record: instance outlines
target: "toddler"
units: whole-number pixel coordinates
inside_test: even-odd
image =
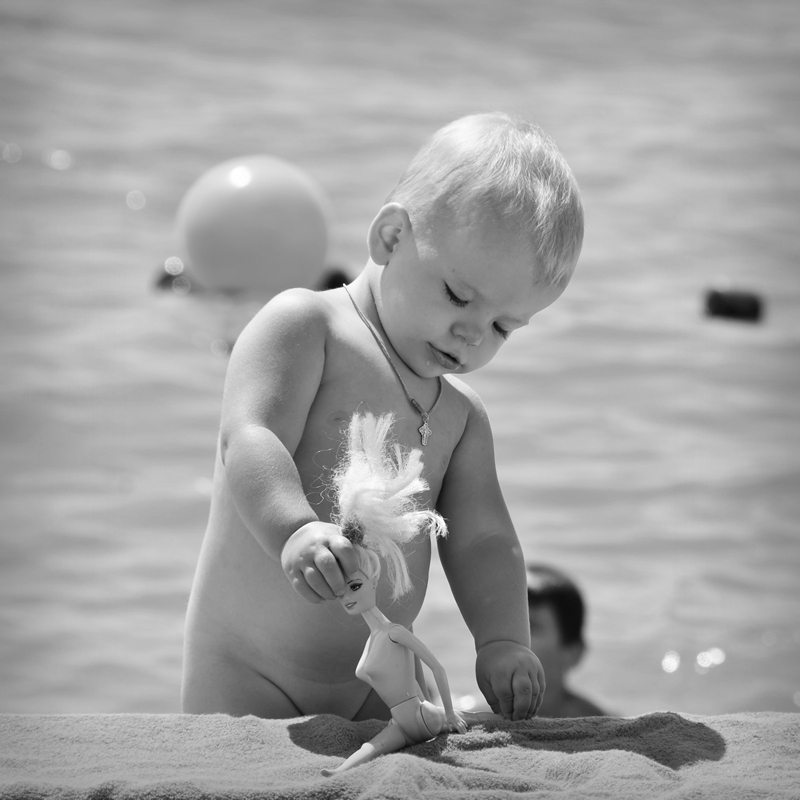
[[[245,328],[234,347],[226,377],[210,513],[187,613],[183,689],[184,711],[281,718],[329,712],[350,719],[390,719],[388,706],[355,672],[369,632],[359,615],[349,616],[338,601],[359,566],[354,547],[331,520],[331,496],[326,490],[352,413],[395,414],[394,434],[402,447],[422,449],[426,490],[419,500],[445,517],[450,534],[437,542],[444,572],[475,642],[477,682],[492,710],[514,721],[532,717],[543,700],[544,680],[541,664],[530,648],[525,562],[498,483],[488,416],[477,394],[457,377],[486,365],[510,335],[561,295],[574,269],[582,244],[583,216],[577,183],[554,143],[537,127],[498,112],[464,117],[441,129],[418,153],[369,226],[367,266],[350,285],[319,292],[294,288],[273,298]],[[424,531],[403,548],[414,590],[395,601],[383,576],[377,586],[377,605],[390,621],[411,629],[425,596],[431,553],[431,539]]]

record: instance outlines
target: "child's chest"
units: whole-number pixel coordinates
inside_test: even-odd
[[[435,379],[414,387],[421,400],[411,394],[412,388],[409,381],[403,386],[381,352],[340,348],[343,352],[332,351],[327,355],[325,372],[307,419],[303,436],[294,457],[302,476],[304,472],[313,480],[330,473],[341,454],[343,436],[354,413],[371,413],[376,416],[391,412],[394,416],[393,439],[405,450],[416,448],[422,451],[423,476],[430,486],[426,499],[435,503],[453,452],[463,433],[466,422],[466,412],[457,391],[443,377],[441,391]]]

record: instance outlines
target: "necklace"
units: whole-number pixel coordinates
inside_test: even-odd
[[[432,430],[429,424],[429,418],[437,406],[442,394],[442,378],[437,375],[438,385],[438,392],[435,400],[430,409],[426,412],[416,399],[412,397],[379,334],[377,330],[369,320],[356,302],[346,285],[343,286],[359,316],[373,336],[379,347],[399,381],[409,402],[421,417],[423,424],[418,430],[421,437],[421,442],[423,446],[427,445],[428,440],[432,434]]]

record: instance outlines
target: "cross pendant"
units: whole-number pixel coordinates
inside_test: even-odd
[[[418,430],[421,436],[421,441],[423,446],[427,445],[428,440],[432,433],[432,430],[428,424],[428,417],[427,413],[422,415],[423,420],[423,424]]]

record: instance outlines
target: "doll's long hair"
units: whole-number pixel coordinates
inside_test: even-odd
[[[437,512],[421,508],[415,496],[428,489],[428,484],[421,476],[423,467],[420,449],[404,451],[398,443],[390,441],[394,417],[391,413],[376,417],[369,413],[362,415],[356,413],[351,420],[347,434],[347,450],[334,472],[332,484],[337,508],[332,519],[355,545],[378,554],[387,564],[393,599],[397,599],[412,589],[402,545],[412,540],[425,525],[433,536],[447,536],[446,522]]]

